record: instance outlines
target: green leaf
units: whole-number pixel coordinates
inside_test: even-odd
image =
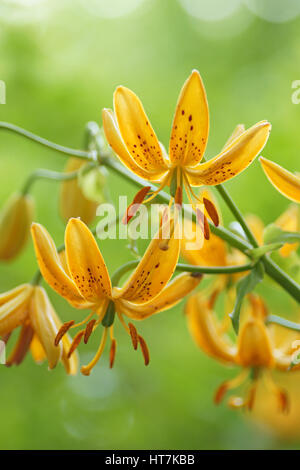
[[[278,243],[273,243],[264,245],[260,247],[247,250],[246,253],[247,254],[251,256],[252,258],[257,259],[261,257],[265,254],[269,252],[271,252],[277,250],[283,246],[283,243],[277,242]]]
[[[232,320],[233,327],[236,333],[238,333],[239,327],[239,323],[241,307],[245,296],[249,293],[253,291],[257,284],[263,280],[264,274],[264,267],[262,263],[258,262],[248,275],[240,280],[237,286],[236,293],[236,299],[234,308],[230,316]]]
[[[264,243],[268,244],[277,243],[283,243],[281,244],[289,243],[293,243],[300,242],[300,233],[298,232],[290,232],[284,231],[279,227],[274,224],[271,224],[265,228],[264,233]]]

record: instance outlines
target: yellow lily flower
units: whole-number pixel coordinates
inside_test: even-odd
[[[0,336],[7,343],[11,334],[17,327],[21,328],[18,340],[9,357],[6,362],[6,366],[19,365],[22,361],[30,348],[34,360],[39,363],[46,358],[48,359],[49,368],[52,369],[56,366],[59,360],[61,360],[68,374],[76,374],[78,366],[78,356],[74,355],[72,358],[68,358],[67,353],[71,344],[70,338],[65,336],[62,343],[58,348],[54,346],[54,341],[57,334],[62,325],[51,304],[46,292],[42,287],[29,284],[23,284],[7,292],[0,295]]]
[[[260,162],[265,173],[269,180],[276,189],[287,198],[295,202],[300,203],[300,179],[299,175],[295,175],[279,165],[265,158],[260,157]]]
[[[96,215],[97,203],[86,198],[78,184],[78,179],[62,182],[60,194],[60,211],[62,218],[66,221],[73,217],[79,217],[87,224],[91,223]],[[86,162],[78,158],[73,157],[68,160],[64,171],[67,173],[76,171],[86,164]]]
[[[32,222],[34,213],[34,202],[30,195],[13,194],[4,207],[0,215],[0,260],[4,260],[6,261],[14,259],[22,250],[28,238],[30,231],[30,226]]]
[[[214,186],[229,180],[248,167],[263,148],[267,141],[271,127],[270,123],[263,121],[259,122],[247,130],[236,134],[219,154],[205,163],[201,163],[207,143],[209,127],[209,114],[206,93],[198,70],[193,70],[183,86],[177,104],[171,132],[168,156],[158,140],[149,120],[139,99],[131,90],[122,86],[118,87],[114,94],[114,112],[108,109],[103,109],[103,125],[106,137],[108,142],[123,164],[134,173],[147,181],[159,183],[159,188],[143,202],[148,202],[160,191],[166,186],[170,186],[171,195],[175,197],[175,202],[182,204],[182,186],[186,189],[187,196],[197,212],[199,201],[191,188],[205,185]]]
[[[185,221],[187,231],[183,233],[181,244],[181,255],[191,264],[198,266],[236,266],[246,263],[247,257],[238,250],[234,249],[229,250],[227,244],[218,236],[211,234],[210,238],[204,245],[202,241],[197,239],[196,223],[189,221]],[[285,231],[294,232],[299,232],[300,222],[299,209],[297,205],[291,204],[276,220],[273,224]],[[249,214],[245,218],[247,223],[255,237],[259,245],[263,245],[263,234],[265,227],[263,222],[257,215]],[[279,250],[281,257],[287,257],[298,248],[298,243],[285,243]],[[223,281],[220,287],[227,284],[229,279],[237,280],[248,273],[244,272],[231,275],[219,275],[218,279]],[[221,218],[221,212],[211,192],[205,190],[205,198],[212,200]],[[185,233],[189,233],[189,238],[185,237]],[[198,196],[203,198],[203,193]],[[188,248],[193,244],[193,249]]]
[[[266,384],[262,381],[258,384],[257,395],[251,416],[252,422],[253,420],[264,428],[268,428],[270,432],[278,437],[286,439],[292,439],[299,438],[300,432],[299,424],[300,414],[300,403],[299,399],[300,383],[300,372],[299,369],[292,373],[277,372],[276,376],[276,380],[286,391],[289,397],[290,411],[288,414],[276,413],[278,405],[275,395],[270,395],[266,401]],[[299,341],[299,333],[276,324],[272,324],[272,335],[275,339],[276,343],[293,351],[294,341]],[[299,314],[297,319],[299,322]]]
[[[71,219],[67,225],[65,235],[65,246],[67,268],[64,269],[49,233],[40,224],[33,224],[32,233],[36,254],[41,271],[46,281],[53,289],[73,305],[78,308],[88,304],[92,312],[86,319],[75,325],[73,321],[66,323],[60,331],[56,339],[56,345],[70,327],[80,326],[87,323],[86,327],[77,333],[70,348],[69,355],[76,349],[82,339],[86,344],[91,334],[101,323],[104,327],[99,348],[95,356],[87,366],[83,366],[81,370],[83,374],[89,375],[91,370],[100,358],[106,342],[109,330],[111,339],[110,364],[112,368],[116,351],[116,341],[113,330],[113,322],[116,313],[121,323],[130,335],[135,349],[140,345],[147,366],[149,359],[149,352],[144,339],[140,336],[132,323],[126,324],[123,315],[135,320],[140,320],[174,306],[200,282],[202,276],[193,275],[189,273],[183,273],[169,283],[177,264],[180,246],[180,241],[177,235],[177,225],[171,217],[170,224],[170,237],[165,240],[166,225],[169,221],[162,224],[157,235],[151,242],[143,257],[136,268],[122,288],[112,286],[106,265],[94,237],[86,225],[80,219]]]
[[[248,382],[248,391],[245,397],[235,396],[230,398],[228,404],[234,408],[246,408],[251,410],[254,404],[258,380],[263,379],[269,391],[275,395],[281,411],[286,412],[289,405],[288,396],[284,389],[275,384],[270,371],[277,370],[286,372],[289,368],[293,358],[290,345],[278,344],[272,333],[273,325],[266,325],[265,321],[267,313],[267,309],[261,298],[253,295],[249,296],[249,304],[243,313],[240,330],[236,341],[230,340],[223,328],[220,332],[218,321],[213,311],[213,305],[209,300],[203,299],[200,293],[191,296],[186,305],[186,313],[190,332],[197,345],[208,355],[224,364],[237,366],[243,368],[238,376],[221,384],[215,395],[215,404],[220,403],[227,391],[234,389]]]

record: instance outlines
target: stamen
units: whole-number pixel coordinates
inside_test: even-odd
[[[165,233],[165,230],[162,231],[161,236],[162,241],[160,242],[159,247],[162,251],[167,251],[169,248],[169,244],[172,237],[174,233],[175,229],[175,224],[174,219],[170,219],[170,229],[168,233]]]
[[[138,344],[138,335],[137,331],[135,327],[132,323],[128,323],[130,334],[134,350],[137,350]]]
[[[161,228],[163,224],[164,225],[169,219],[169,207],[165,207],[163,211],[162,212],[160,219],[159,227]]]
[[[167,185],[168,185],[171,178],[170,173],[169,175],[169,171],[164,178],[162,180],[160,185],[157,190],[153,191],[155,192],[149,193],[152,195],[147,198],[147,199],[143,201],[144,203],[145,204],[146,204],[155,198],[158,193]]]
[[[239,386],[245,381],[249,374],[249,370],[247,369],[243,369],[237,376],[230,380],[224,382],[220,385],[215,394],[214,400],[215,404],[219,404],[222,400],[224,396],[227,391],[238,387]]]
[[[150,356],[148,347],[145,341],[142,336],[138,335],[138,339],[142,352],[144,359],[145,366],[147,366],[149,364],[150,360]]]
[[[210,236],[210,231],[208,222],[206,217],[202,211],[198,208],[196,208],[196,215],[197,221],[203,233],[205,239],[208,240],[209,240]]]
[[[180,186],[178,186],[176,190],[175,199],[175,204],[181,207],[182,205],[183,200],[182,187]]]
[[[193,190],[188,180],[188,179],[184,172],[183,175],[183,181],[186,191],[187,194],[190,201],[194,208],[195,204],[194,201],[192,200],[193,196],[195,200],[199,202],[201,202],[201,200],[196,194]]]
[[[223,399],[228,389],[227,383],[225,382],[218,387],[218,388],[215,394],[214,398],[214,402],[215,404],[219,404]]]
[[[112,368],[114,364],[116,352],[116,341],[114,338],[111,342],[110,355],[110,368]]]
[[[114,325],[111,325],[110,330],[110,336],[111,342],[114,338]]]
[[[128,327],[125,322],[121,313],[117,311],[117,314],[120,321],[122,325],[128,334],[130,334],[130,332]]]
[[[150,186],[146,186],[142,188],[141,188],[135,196],[132,203],[129,205],[124,216],[122,220],[122,223],[126,225],[134,216],[143,202],[148,193],[151,188]]]
[[[107,336],[107,332],[108,328],[106,327],[105,327],[103,332],[100,344],[98,349],[94,357],[91,362],[87,365],[86,366],[82,366],[81,369],[82,374],[87,376],[90,375],[91,370],[94,366],[99,360],[104,350],[104,349],[106,342]]]
[[[68,360],[70,358],[72,354],[76,349],[79,345],[83,336],[84,336],[85,332],[85,330],[80,330],[75,336],[72,342],[69,350],[67,356]]]
[[[188,198],[194,210],[196,209],[195,206],[195,204],[192,197],[191,192],[191,188],[185,175],[182,176],[184,176],[183,181],[184,187]]]
[[[64,323],[59,330],[55,338],[54,343],[55,346],[58,346],[60,341],[62,338],[67,332],[75,322],[73,321],[75,320],[71,320],[71,321]]]
[[[212,201],[204,197],[203,196],[203,200],[204,206],[208,214],[216,227],[217,226],[219,225],[219,216],[216,208]]]
[[[279,405],[279,409],[282,413],[287,414],[290,412],[290,401],[287,392],[282,389],[279,389],[278,391]]]
[[[83,325],[84,324],[96,313],[94,312],[92,312],[82,321],[72,325],[71,328],[72,329],[76,328]]]
[[[278,399],[279,411],[286,414],[289,413],[290,407],[289,398],[287,392],[283,389],[277,385],[275,384],[270,371],[268,370],[267,369],[263,375],[263,378],[267,387],[267,388],[271,389],[271,391],[277,395]]]
[[[89,339],[91,334],[92,334],[94,326],[96,322],[96,319],[92,319],[87,325],[85,329],[84,336],[84,342],[86,345]]]
[[[252,386],[249,392],[247,400],[247,407],[250,412],[253,408],[255,400],[256,394],[256,384]]]

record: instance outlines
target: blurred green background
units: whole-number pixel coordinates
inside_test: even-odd
[[[128,86],[140,96],[160,140],[167,145],[175,105],[180,88],[193,67],[200,71],[207,91],[211,123],[207,157],[217,153],[237,123],[244,123],[247,127],[262,119],[268,119],[273,125],[271,137],[263,154],[291,170],[299,169],[300,127],[300,107],[291,102],[292,82],[299,78],[300,49],[299,44],[300,19],[299,2],[262,1],[114,0],[93,1],[0,0],[0,79],[6,81],[6,105],[0,105],[1,120],[10,121],[53,141],[76,148],[81,148],[85,123],[93,119],[101,124],[101,107],[112,107],[112,93],[119,83]],[[62,366],[48,373],[46,364],[36,366],[29,355],[19,368],[0,367],[0,448],[5,449],[167,449],[222,449],[298,447],[298,443],[281,440],[268,429],[257,428],[244,414],[227,409],[225,404],[215,407],[212,401],[213,392],[222,381],[237,373],[214,362],[199,351],[189,337],[182,305],[137,325],[150,347],[151,364],[145,369],[141,356],[133,351],[128,336],[117,326],[118,352],[114,369],[109,371],[107,353],[89,377],[66,377]],[[66,157],[1,130],[0,147],[0,202],[4,203],[12,191],[18,189],[32,170],[38,167],[62,170]],[[247,171],[226,185],[242,211],[256,213],[268,224],[288,206],[287,201],[269,185],[259,165],[256,161]],[[42,181],[35,184],[32,191],[37,203],[37,220],[46,226],[58,244],[63,241],[64,225],[58,214],[58,183]],[[0,288],[2,292],[31,279],[36,267],[31,241],[18,260],[0,266]],[[100,244],[111,273],[131,256],[124,242],[108,240]],[[286,314],[291,306],[289,298],[273,286],[266,284],[263,289],[274,314]],[[47,289],[60,317],[66,320],[81,317],[66,302]],[[136,189],[112,174],[108,183],[115,199],[118,194],[133,195]],[[90,358],[98,342],[94,339],[88,346],[80,348],[82,364]],[[224,211],[225,224],[230,220],[228,212]]]

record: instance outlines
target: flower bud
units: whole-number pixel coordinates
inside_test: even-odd
[[[60,212],[63,219],[68,220],[73,217],[80,217],[88,225],[94,218],[96,214],[97,203],[85,197],[79,185],[77,177],[76,179],[63,182],[61,186],[60,199]],[[72,172],[78,170],[87,163],[86,162],[77,158],[70,158],[65,168],[65,172]]]
[[[22,250],[28,238],[30,231],[30,227],[33,220],[34,212],[34,201],[30,195],[16,194],[12,195],[3,208],[0,215],[0,260],[10,260],[16,257]]]

